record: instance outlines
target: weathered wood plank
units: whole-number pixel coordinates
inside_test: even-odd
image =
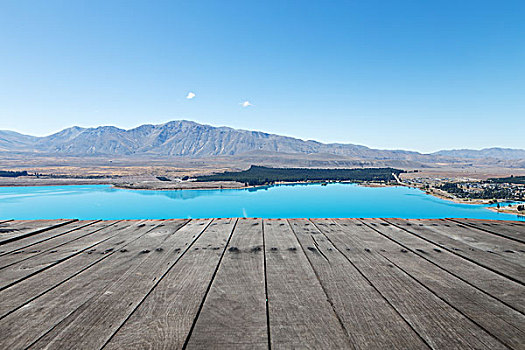
[[[267,285],[271,346],[275,348],[281,347],[289,348],[334,349],[347,348],[351,346],[349,337],[339,320],[337,315],[328,301],[325,293],[302,249],[286,220],[266,220],[263,222],[265,246]]]
[[[200,348],[236,348],[259,349],[267,348],[269,343],[268,336],[266,308],[265,281],[262,224],[261,219],[239,219],[225,254],[189,338],[187,349]]]
[[[19,231],[25,226],[23,225],[27,225],[26,229],[35,229],[35,227],[41,226],[43,221],[48,223],[51,221],[55,221],[53,220],[8,220],[1,223],[0,224],[0,235],[4,235],[3,234],[12,232],[12,229],[16,229]]]
[[[466,283],[455,276],[410,251],[402,252],[403,247],[385,237],[377,232],[385,227],[382,220],[361,220],[365,225],[376,224],[375,226],[369,226],[372,230],[366,230],[361,227],[347,231],[358,239],[371,250],[371,254],[380,255],[409,275],[476,324],[507,346],[513,349],[520,349],[525,341],[525,316],[519,312],[507,306],[495,298]]]
[[[403,246],[405,250],[410,250],[424,259],[428,260],[472,285],[500,300],[511,307],[525,314],[525,303],[523,303],[523,297],[525,294],[525,286],[508,279],[494,272],[450,252],[405,230],[409,227],[410,221],[398,219],[384,219],[385,223],[391,223],[387,226],[382,224],[376,227],[382,234]]]
[[[85,226],[81,229],[74,229],[78,226],[76,226],[66,235],[61,234],[51,239],[44,240],[31,246],[29,249],[21,249],[4,255],[0,257],[0,277],[1,275],[1,270],[7,267],[31,258],[38,259],[38,256],[42,256],[53,250],[58,250],[61,246],[85,236],[93,234],[102,229],[113,225],[117,221],[100,221],[91,225]],[[77,222],[71,224],[48,232],[57,231],[64,233],[63,228],[77,224]],[[27,238],[28,239],[41,235],[37,235]]]
[[[506,349],[504,345],[495,338],[426,288],[371,248],[362,238],[368,234],[375,234],[370,229],[355,220],[347,220],[344,225],[329,226],[331,225],[318,226],[322,232],[366,277],[369,281],[390,303],[432,348],[464,348],[487,349]],[[367,230],[361,235],[356,234],[360,230]],[[418,264],[417,259],[413,263]]]
[[[493,261],[499,269],[502,261],[523,269],[521,243],[468,225],[447,220],[390,220],[396,227],[383,220],[278,220],[242,219],[232,234],[235,219],[215,219],[200,236],[209,220],[193,220],[181,231],[177,230],[186,220],[162,220],[130,221],[90,234],[75,232],[90,228],[77,221],[58,228],[46,230],[0,246],[0,286],[8,276],[19,276],[19,280],[0,291],[0,349],[37,348],[210,348],[396,348],[523,348],[525,327],[524,285],[494,270]],[[41,221],[0,222],[0,229],[18,228],[20,232],[33,232],[43,226]],[[498,224],[487,220],[488,228],[499,232]],[[511,233],[520,229],[524,224],[510,223]],[[86,250],[89,236],[95,246]],[[457,225],[467,227],[462,235]]]
[[[96,246],[96,250],[84,252],[53,266],[18,283],[4,290],[0,291],[0,319],[44,294],[80,273],[105,259],[124,248],[131,242],[143,235],[154,227],[160,222],[144,221],[136,221],[118,231],[118,234]]]
[[[129,222],[120,222],[112,221],[110,222],[104,222],[100,224],[94,224],[98,227],[87,227],[72,234],[83,234],[85,231],[95,234],[84,235],[77,239],[66,243],[60,246],[41,253],[37,253],[24,260],[16,262],[4,268],[0,269],[0,291],[33,275],[89,249],[96,249],[96,245],[108,239],[117,234],[119,229],[129,226]],[[91,232],[91,228],[96,231]]]
[[[505,237],[492,234],[485,231],[462,224],[447,220],[437,220],[433,223],[446,227],[448,230],[440,230],[439,232],[451,238],[481,250],[497,254],[510,261],[520,265],[525,266],[525,244],[509,239]]]
[[[410,220],[405,227],[408,231],[417,236],[435,244],[446,250],[471,261],[495,272],[505,277],[522,284],[525,282],[525,269],[520,264],[510,261],[499,255],[488,252],[474,247],[457,240],[448,237],[447,233],[455,234],[454,232],[455,228],[440,225],[434,220]]]
[[[146,259],[134,269],[120,278],[106,290],[86,303],[69,315],[35,343],[31,348],[38,349],[48,348],[59,349],[69,349],[72,342],[77,349],[100,349],[124,323],[134,310],[138,307],[170,269],[184,254],[188,250],[203,231],[211,220],[194,220],[169,236],[162,244],[153,251],[148,253]],[[178,229],[179,223],[173,223]]]
[[[0,246],[0,257],[4,255],[9,254],[15,252],[19,252],[28,248],[38,243],[69,233],[81,228],[86,227],[101,220],[85,220],[81,221],[76,221],[67,225],[40,233],[40,234],[30,236],[18,241],[13,241]]]
[[[335,309],[351,340],[352,348],[361,349],[423,349],[428,347],[422,339],[387,301],[351,263],[345,256],[340,253],[312,223],[304,219],[294,219],[289,222],[303,250],[314,269],[328,297],[329,301]]]
[[[88,307],[92,301],[96,299],[118,281],[128,275],[135,273],[137,267],[150,257],[153,252],[158,248],[170,237],[176,234],[176,230],[187,221],[173,222],[153,221],[146,223],[134,223],[138,226],[143,224],[148,227],[148,232],[136,240],[129,243],[125,248],[87,269],[31,302],[0,320],[0,334],[11,334],[4,338],[0,337],[0,348],[11,349],[26,348],[37,341],[60,325],[67,324],[69,319]],[[72,339],[69,347],[81,348]],[[82,332],[76,335],[80,336]]]
[[[525,223],[500,221],[486,220],[460,219],[447,219],[454,222],[458,222],[472,227],[480,229],[492,234],[500,236],[517,241],[521,243],[525,243]]]
[[[47,229],[61,223],[68,222],[77,221],[73,219],[39,219],[37,220],[13,220],[4,222],[0,224],[0,238],[7,238],[11,236],[14,236],[27,233],[28,232],[37,231],[43,229]]]
[[[4,224],[15,221],[12,219],[8,219],[6,220],[2,220],[0,221],[0,225]]]
[[[2,228],[0,224],[0,245],[4,245],[4,244],[25,238],[39,233],[66,225],[73,222],[77,221],[76,219],[70,220],[62,219],[57,220],[41,220],[23,221],[19,221],[11,225],[10,226],[8,222],[8,227]]]
[[[216,219],[204,232],[180,260],[166,275],[104,347],[104,349],[177,349],[182,348],[187,338],[195,318],[207,292],[232,233],[236,219]]]

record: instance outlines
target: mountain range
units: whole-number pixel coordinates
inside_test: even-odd
[[[51,135],[43,137],[25,135],[11,131],[0,131],[0,153],[4,152],[40,155],[69,156],[92,156],[131,157],[135,156],[200,158],[218,156],[243,156],[269,154],[328,155],[353,159],[374,160],[398,160],[424,162],[450,161],[456,159],[493,159],[509,161],[518,160],[525,160],[525,150],[521,149],[489,148],[481,150],[445,150],[427,154],[417,152],[400,150],[384,150],[374,149],[359,145],[335,143],[326,144],[310,140],[304,140],[256,131],[240,130],[227,127],[216,127],[200,124],[190,121],[180,120],[158,125],[145,124],[132,129],[126,130],[111,126],[103,126],[92,128],[71,127]]]

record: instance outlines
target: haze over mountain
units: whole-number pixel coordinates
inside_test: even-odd
[[[525,150],[521,149],[497,148],[488,148],[480,150],[463,149],[455,150],[444,150],[433,153],[433,154],[442,156],[446,157],[463,158],[473,159],[488,158],[505,159],[509,160],[516,159],[525,159]]]
[[[459,150],[441,151],[430,154],[399,150],[380,150],[352,144],[325,144],[310,140],[304,140],[256,131],[240,130],[224,127],[217,127],[181,120],[158,125],[143,125],[133,129],[126,130],[111,126],[92,128],[71,127],[45,137],[36,137],[9,131],[0,131],[0,152],[12,152],[41,155],[102,156],[124,156],[128,157],[139,156],[170,156],[196,158],[215,156],[244,156],[266,154],[299,154],[304,155],[323,154],[370,160],[400,160],[430,162],[455,158],[470,159],[491,158],[503,160],[512,160],[525,159],[525,150],[494,148],[479,150]]]

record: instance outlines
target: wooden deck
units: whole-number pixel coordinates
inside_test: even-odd
[[[151,349],[206,348],[417,349],[525,349],[525,223],[475,220],[325,219],[264,219],[196,219],[191,220],[93,221],[49,220],[0,222],[0,349]]]

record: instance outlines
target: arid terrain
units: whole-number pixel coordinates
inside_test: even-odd
[[[25,176],[13,178],[0,177],[0,186],[78,185],[91,184],[111,184],[117,187],[155,189],[211,188],[239,188],[241,184],[230,183],[198,185],[187,182],[179,183],[177,179],[230,171],[247,169],[253,164],[278,167],[333,168],[348,168],[394,166],[396,162],[384,161],[361,161],[350,159],[331,159],[322,155],[295,156],[294,158],[288,155],[275,155],[264,157],[232,156],[212,157],[193,159],[182,157],[160,158],[102,157],[55,157],[45,156],[29,158],[0,155],[1,170],[26,171],[30,174],[39,174],[39,176]],[[398,163],[397,167],[408,172],[400,175],[401,181],[426,178],[456,181],[467,180],[484,180],[495,177],[518,176],[525,175],[525,168],[515,168],[460,164],[424,164],[420,167],[404,166]],[[165,177],[173,181],[161,181],[157,177]]]
[[[471,199],[463,199],[442,190],[442,185],[448,183],[466,183],[486,180],[490,178],[525,175],[525,151],[520,149],[491,148],[480,150],[445,150],[427,154],[401,150],[380,150],[352,144],[327,144],[260,132],[204,125],[188,121],[174,121],[158,125],[145,125],[129,130],[108,126],[93,128],[72,127],[44,137],[37,137],[0,130],[0,171],[26,171],[29,176],[9,177],[0,177],[0,186],[78,185],[93,184],[108,184],[123,188],[165,190],[184,189],[239,188],[247,184],[230,181],[195,183],[190,180],[195,177],[228,171],[242,171],[253,165],[280,168],[391,168],[406,170],[393,184],[417,187],[431,194],[456,201],[474,203],[479,201]],[[386,184],[365,183],[370,186]]]

